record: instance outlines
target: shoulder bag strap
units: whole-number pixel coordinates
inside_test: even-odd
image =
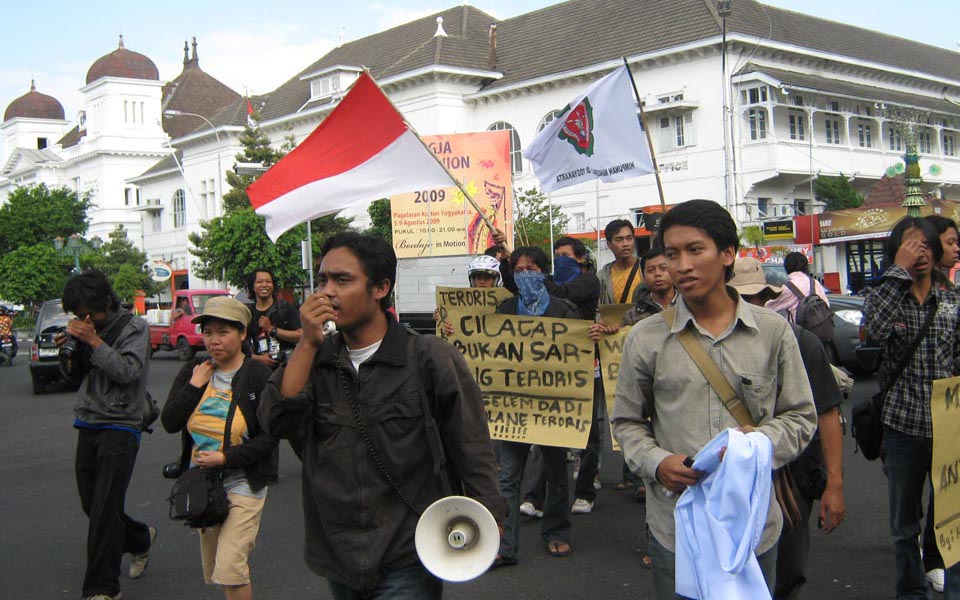
[[[737,421],[740,426],[756,426],[749,412],[739,399],[737,394],[719,368],[688,328],[684,328],[678,335],[679,341],[713,389],[717,393],[726,409]],[[661,312],[671,330],[676,316],[676,310],[675,306]]]
[[[628,302],[629,294],[631,286],[634,280],[639,268],[640,263],[640,259],[637,258],[627,280],[619,302],[620,304]],[[611,269],[612,272],[612,266]]]
[[[800,291],[793,283],[788,280],[785,282],[785,286],[799,299],[797,300],[803,300],[805,297]]]
[[[884,387],[881,391],[881,407],[886,395],[900,377],[918,349],[920,344],[931,326],[938,307],[936,296],[934,291],[933,301],[933,305],[928,312],[922,325],[919,333],[913,341],[904,356],[898,364],[894,375]]]

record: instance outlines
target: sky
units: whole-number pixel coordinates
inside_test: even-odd
[[[38,91],[54,96],[64,105],[66,120],[73,121],[81,104],[80,88],[84,85],[86,72],[96,59],[116,49],[119,34],[123,34],[126,48],[148,55],[158,67],[161,81],[170,81],[181,72],[184,41],[196,36],[201,68],[240,93],[261,94],[271,91],[334,47],[341,36],[347,42],[459,4],[463,0],[376,0],[372,1],[288,0],[229,0],[168,0],[158,3],[94,0],[35,0],[4,3],[4,50],[0,55],[0,109],[29,91],[31,79],[35,79]],[[919,0],[915,17],[905,15],[902,0],[765,0],[767,4],[859,26],[958,51],[960,4],[957,0]],[[470,4],[500,19],[556,4],[558,0],[471,0]]]

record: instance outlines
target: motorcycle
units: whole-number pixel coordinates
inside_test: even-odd
[[[17,353],[17,349],[15,344],[15,340],[11,337],[4,337],[0,342],[0,366],[13,366],[13,360]]]

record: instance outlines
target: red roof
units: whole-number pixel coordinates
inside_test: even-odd
[[[159,74],[156,65],[145,55],[125,49],[121,34],[118,48],[112,52],[98,59],[89,69],[86,78],[86,84],[91,83],[103,77],[114,77],[149,80],[159,80]]]
[[[18,117],[29,118],[64,120],[64,108],[56,98],[36,91],[35,85],[32,81],[30,92],[12,101],[7,108],[4,114],[4,122]]]

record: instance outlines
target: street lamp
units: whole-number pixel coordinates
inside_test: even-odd
[[[221,180],[223,176],[223,170],[221,164],[221,140],[217,129],[209,119],[204,116],[199,114],[171,109],[163,110],[163,115],[168,117],[183,116],[189,116],[196,117],[204,121],[210,127],[214,134],[217,144],[217,176],[216,181],[218,197],[221,203],[223,201]]]
[[[83,243],[87,242],[89,246],[95,250],[99,249],[102,245],[102,241],[99,236],[95,236],[88,241],[75,233],[65,239],[59,235],[54,240],[55,249],[59,252],[66,250],[73,255],[75,263],[71,273],[75,275],[81,272],[79,260]]]

